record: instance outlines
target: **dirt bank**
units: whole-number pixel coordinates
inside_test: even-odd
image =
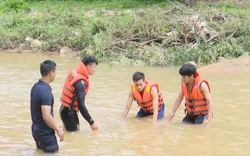
[[[216,63],[205,66],[198,69],[200,71],[198,72],[213,73],[233,73],[237,74],[242,73],[250,73],[250,56],[241,56],[243,57],[236,58],[229,60],[224,59],[222,58]]]

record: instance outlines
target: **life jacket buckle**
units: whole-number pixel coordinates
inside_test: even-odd
[[[195,107],[192,105],[188,107],[191,109],[193,109]]]
[[[194,112],[189,112],[190,117],[191,116],[194,116]]]
[[[191,103],[193,103],[195,101],[192,99],[187,100]]]

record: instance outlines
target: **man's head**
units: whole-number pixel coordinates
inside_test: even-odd
[[[50,82],[54,81],[56,74],[56,63],[54,61],[50,60],[46,60],[40,64],[40,72],[42,77],[48,77],[50,80]]]
[[[95,71],[95,67],[98,65],[98,61],[97,60],[94,56],[88,55],[87,55],[83,57],[82,61],[83,63],[86,67],[89,75],[93,75]]]
[[[132,78],[137,90],[140,92],[143,90],[146,85],[145,81],[145,77],[144,73],[140,72],[139,73],[138,71],[134,73]]]
[[[179,70],[179,74],[182,76],[182,80],[186,83],[190,83],[189,82],[193,81],[196,76],[196,72],[197,70],[195,66],[193,64],[187,63],[188,64],[184,64]]]

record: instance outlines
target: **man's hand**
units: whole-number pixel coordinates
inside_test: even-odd
[[[171,113],[168,118],[168,122],[171,122],[172,118],[174,117],[175,113]]]
[[[205,125],[209,125],[210,123],[210,119],[209,118],[205,120],[203,124]]]
[[[95,122],[94,124],[90,125],[91,128],[94,132],[94,130],[98,130],[98,126]]]
[[[61,143],[64,139],[64,132],[60,127],[60,129],[56,131],[58,136],[60,137],[60,139]]]

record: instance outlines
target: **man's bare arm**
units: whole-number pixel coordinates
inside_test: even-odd
[[[130,110],[134,97],[133,96],[132,89],[130,89],[128,97],[127,103],[121,116],[121,119],[125,119]]]
[[[151,95],[153,99],[152,103],[153,101],[153,123],[156,123],[158,116],[158,95],[156,87],[152,87],[151,90]]]
[[[213,108],[213,101],[208,87],[206,83],[203,82],[201,85],[200,89],[202,94],[204,95],[208,103],[207,102],[208,106],[208,118],[205,122],[204,124],[207,124],[205,125],[209,124],[212,118]]]
[[[170,123],[173,117],[174,117],[175,113],[179,107],[183,99],[183,94],[181,90],[179,94],[178,96],[179,97],[177,97],[175,102],[171,113],[168,118],[168,120]]]
[[[59,127],[52,116],[51,116],[50,112],[51,110],[51,106],[49,105],[43,105],[41,106],[42,116],[46,124],[51,128],[55,130],[60,138],[60,141],[63,141],[64,139],[64,133],[62,129],[62,128]]]

